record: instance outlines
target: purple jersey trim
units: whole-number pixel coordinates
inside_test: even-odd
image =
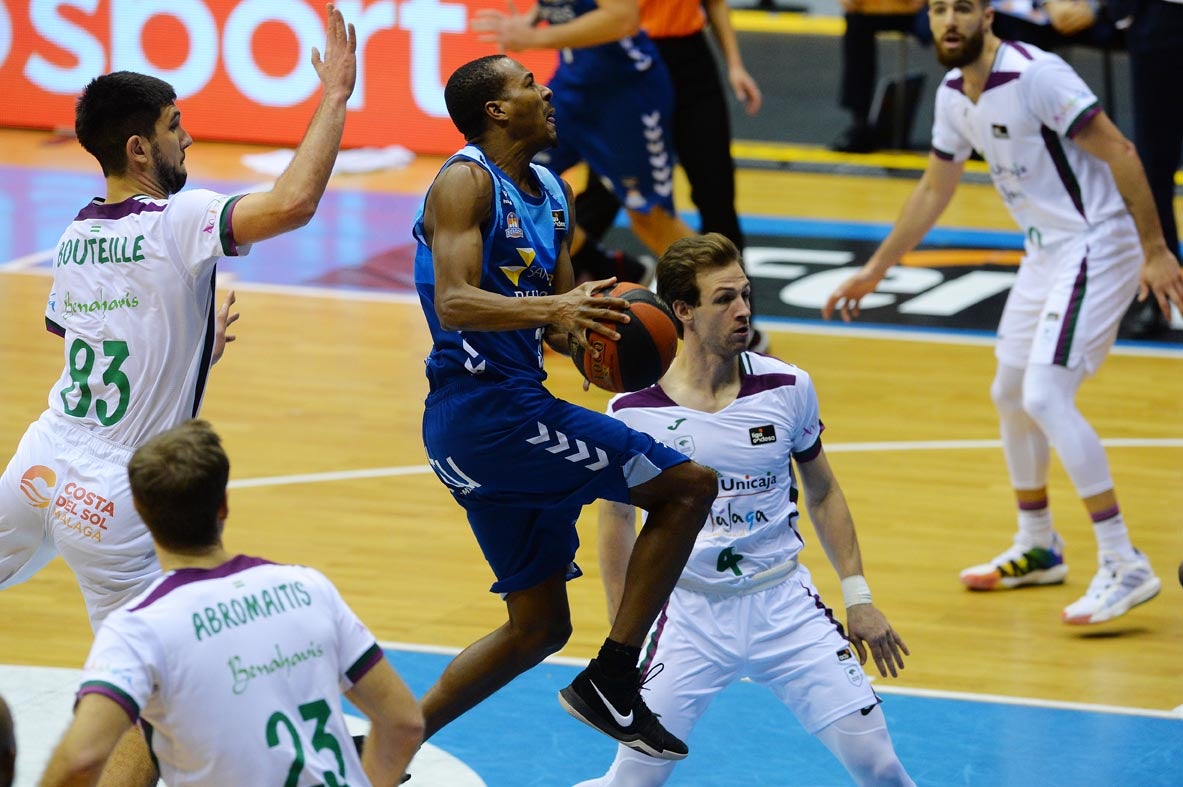
[[[991,72],[988,77],[984,86],[983,92],[1006,84],[1012,81],[1019,79],[1021,75],[1020,72]]]
[[[946,87],[964,94],[964,78],[959,76],[948,80],[944,83]]]
[[[783,387],[795,385],[795,375],[784,373],[771,373],[769,374],[745,374],[741,381],[741,387],[736,399]]]
[[[1081,131],[1086,127],[1091,120],[1101,113],[1101,109],[1098,102],[1094,102],[1093,104],[1083,110],[1069,126],[1065,133],[1066,138],[1072,139]]]
[[[810,462],[816,458],[820,453],[822,449],[822,443],[820,433],[817,439],[810,447],[803,451],[793,454],[793,458],[800,463]],[[820,430],[824,432],[824,424],[820,426]]]
[[[108,682],[95,680],[83,683],[76,695],[76,701],[80,701],[86,694],[96,694],[107,698],[119,705],[128,715],[133,724],[138,720],[140,712],[139,706],[131,696],[118,687]]]
[[[1033,56],[1019,43],[1014,41],[1004,40],[1003,43],[1014,49],[1022,56],[1028,60],[1034,60]]]
[[[238,202],[244,195],[239,195],[230,198],[224,207],[221,215],[220,238],[223,249],[227,256],[238,256],[239,252],[234,236],[233,231],[232,215]]]
[[[118,203],[108,204],[97,197],[76,216],[75,221],[79,221],[99,219],[118,219],[145,212],[162,212],[168,205],[142,201],[139,197],[134,196]]]
[[[351,683],[355,684],[372,669],[384,659],[384,653],[376,643],[369,647],[357,661],[345,671],[345,676],[349,679]]]
[[[624,409],[636,407],[664,407],[679,406],[664,391],[659,385],[655,385],[623,396],[612,404],[612,411],[617,412]]]
[[[45,318],[45,323],[47,331],[64,338],[66,334],[66,330],[60,325],[48,317]]]
[[[239,555],[212,569],[184,568],[173,571],[141,602],[127,611],[132,612],[145,608],[177,588],[190,583],[221,578],[252,568],[263,565],[274,565],[271,561],[259,558]]]
[[[952,161],[956,158],[953,153],[948,153],[933,146],[932,153],[941,160]]]

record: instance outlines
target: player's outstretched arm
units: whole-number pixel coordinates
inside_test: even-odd
[[[1102,111],[1080,129],[1073,138],[1074,142],[1088,153],[1106,162],[1112,172],[1118,189],[1136,224],[1145,257],[1138,296],[1138,301],[1144,301],[1152,292],[1164,316],[1170,318],[1170,300],[1183,310],[1183,272],[1175,255],[1167,245],[1143,166],[1132,144]]]
[[[885,617],[871,602],[870,591],[863,576],[861,556],[854,525],[848,504],[822,449],[812,460],[797,464],[811,519],[818,534],[819,541],[842,581],[847,613],[847,635],[859,654],[861,664],[866,662],[868,649],[881,675],[895,677],[904,665],[903,656],[910,654],[904,642],[892,628]]]
[[[863,297],[872,292],[891,266],[897,263],[902,256],[916,247],[946,208],[955,191],[964,167],[963,163],[943,159],[932,152],[929,157],[924,175],[907,199],[893,229],[860,271],[848,279],[831,294],[822,310],[823,317],[828,320],[838,307],[843,319],[848,322],[859,315],[859,303]]]
[[[413,694],[387,661],[383,659],[366,673],[346,694],[350,701],[370,719],[371,725],[363,752],[362,767],[373,785],[394,785],[399,784],[412,758],[422,743],[424,731],[424,722],[421,710]]]
[[[536,13],[519,14],[512,0],[507,0],[507,12],[487,9],[477,11],[473,20],[473,27],[481,41],[495,44],[504,51],[517,51],[535,49],[583,48],[613,42],[635,34],[639,28],[640,16],[638,0],[597,0],[598,7],[567,22],[536,27]]]
[[[104,765],[125,731],[131,726],[132,721],[123,707],[107,697],[97,694],[86,694],[78,703],[73,720],[53,754],[40,783],[41,787],[73,787],[97,784]]]
[[[323,195],[340,147],[346,115],[346,104],[353,91],[356,78],[356,33],[352,24],[346,24],[340,11],[329,3],[326,42],[323,58],[315,47],[310,59],[322,83],[321,100],[291,161],[270,191],[248,194],[235,204],[232,216],[233,235],[237,244],[247,244],[272,237],[305,225],[312,218]]]

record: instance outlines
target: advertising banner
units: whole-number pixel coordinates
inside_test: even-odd
[[[325,3],[300,0],[0,0],[0,126],[43,128],[73,127],[73,100],[92,77],[111,71],[128,70],[154,74],[175,86],[186,129],[198,140],[228,140],[291,146],[299,141],[319,97],[319,80],[309,61],[311,48],[324,49]],[[497,51],[493,45],[480,42],[470,26],[474,12],[482,8],[506,9],[505,0],[339,0],[336,5],[357,30],[359,66],[344,139],[345,147],[401,145],[419,153],[451,153],[463,142],[447,116],[442,89],[450,72],[466,61]],[[553,72],[557,56],[552,50],[514,54],[544,82]]]

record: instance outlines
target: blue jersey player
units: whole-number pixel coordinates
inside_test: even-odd
[[[634,233],[658,256],[675,240],[694,234],[674,211],[673,190],[674,151],[672,142],[673,88],[665,64],[651,39],[641,30],[638,0],[541,0],[525,15],[489,10],[478,11],[473,24],[484,40],[497,44],[504,50],[559,49],[559,64],[551,82],[557,119],[563,129],[560,143],[540,160],[560,174],[583,159],[591,170],[605,179],[628,212]],[[583,238],[572,238],[577,252]]]
[[[599,654],[559,697],[571,714],[629,746],[658,758],[679,759],[688,753],[685,744],[667,732],[640,699],[639,647],[680,573],[716,493],[715,475],[668,447],[608,417],[559,400],[544,388],[542,340],[561,350],[571,341],[586,347],[588,330],[617,337],[611,323],[627,321],[627,301],[595,294],[613,283],[611,278],[574,287],[566,231],[572,223],[570,187],[531,159],[557,141],[551,92],[517,61],[497,54],[462,65],[449,79],[444,93],[450,116],[469,144],[445,163],[428,193],[413,230],[418,243],[414,280],[435,343],[426,364],[430,390],[425,406],[423,437],[430,464],[463,509],[497,581],[491,587],[507,602],[508,622],[459,653],[422,700],[427,737],[563,646],[572,633],[565,582],[580,573],[573,561],[578,543],[575,523],[583,505],[598,499],[632,503],[650,512],[628,571],[620,611]]]

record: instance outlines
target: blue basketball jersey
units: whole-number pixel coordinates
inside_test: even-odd
[[[655,45],[643,31],[638,30],[635,35],[605,44],[580,48],[566,48],[559,51],[559,70],[568,82],[578,84],[626,84],[640,72],[648,71],[661,58]],[[551,24],[562,24],[595,10],[598,6],[595,0],[538,0],[537,6],[539,18]]]
[[[458,159],[473,161],[485,168],[492,178],[493,192],[490,220],[482,227],[484,260],[480,288],[507,297],[553,296],[556,262],[567,232],[568,209],[565,191],[559,178],[543,166],[530,165],[543,194],[536,198],[520,192],[511,178],[490,161],[478,147],[470,144],[446,161],[441,171]],[[524,379],[540,383],[544,380],[541,327],[509,331],[449,331],[442,328],[436,313],[434,262],[424,236],[422,205],[415,219],[413,233],[417,243],[414,271],[416,288],[433,340],[433,348],[427,359],[427,375],[434,389],[456,378]]]

